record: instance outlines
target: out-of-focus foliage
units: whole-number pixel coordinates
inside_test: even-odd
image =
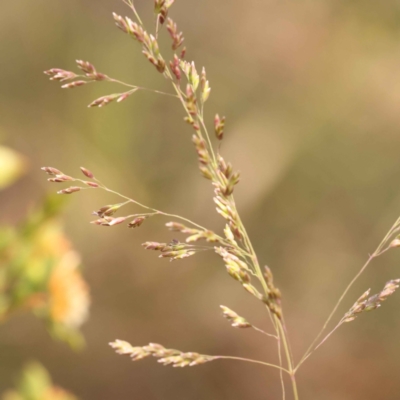
[[[78,253],[74,251],[63,231],[63,225],[59,215],[64,203],[62,198],[55,196],[49,196],[16,226],[0,226],[0,326],[16,313],[22,311],[31,311],[45,322],[47,328],[54,338],[66,341],[73,347],[81,346],[84,342],[79,329],[87,317],[89,305],[88,288],[79,270],[80,260]],[[30,363],[24,369],[18,382],[16,390],[10,390],[3,394],[2,400],[76,400],[75,396],[58,387],[53,385],[49,374],[43,366],[38,363]],[[25,171],[25,159],[10,148],[0,146],[0,190],[14,183]]]
[[[0,146],[0,190],[3,189],[11,184],[21,176],[25,170],[25,161],[22,156],[13,150],[9,148],[4,146]]]
[[[32,362],[25,367],[18,382],[16,390],[12,390],[8,391],[3,395],[2,400],[77,400],[77,398],[63,389],[53,385],[50,375],[41,364]]]
[[[15,312],[25,310],[31,311],[44,321],[50,333],[56,338],[67,341],[74,346],[80,346],[83,340],[79,332],[79,328],[86,319],[88,313],[89,301],[88,289],[79,269],[80,257],[73,249],[62,228],[62,224],[58,217],[62,203],[59,197],[54,196],[47,198],[39,208],[33,212],[17,227],[0,227],[0,322],[8,318]]]

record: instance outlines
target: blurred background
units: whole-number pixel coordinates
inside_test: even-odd
[[[296,360],[300,359],[341,293],[400,214],[400,4],[397,0],[375,1],[305,0],[294,2],[283,0],[213,1],[177,0],[170,13],[183,31],[189,59],[206,66],[212,90],[206,114],[210,124],[216,111],[227,116],[226,138],[220,151],[243,174],[236,191],[237,203],[261,261],[274,271],[276,283],[283,293],[284,307]],[[182,120],[183,114],[179,102],[147,92],[137,92],[126,101],[100,109],[87,109],[87,103],[121,89],[106,82],[64,91],[42,74],[52,67],[75,70],[74,59],[90,60],[100,72],[131,83],[165,91],[171,90],[140,53],[140,46],[113,26],[112,11],[128,16],[131,11],[118,0],[84,0],[52,1],[2,0],[0,19],[0,144],[22,156],[25,173],[14,185],[0,191],[0,225],[15,226],[49,193],[60,189],[47,181],[40,167],[49,165],[77,177],[80,166],[85,166],[110,187],[154,207],[199,221],[212,229],[223,229],[223,220],[215,213],[210,184],[199,175],[189,127]],[[82,329],[87,344],[83,351],[73,351],[64,343],[52,341],[40,322],[28,313],[19,313],[0,326],[0,393],[12,387],[27,360],[36,360],[45,366],[56,383],[84,400],[280,399],[280,386],[277,372],[249,364],[220,361],[197,367],[178,370],[157,365],[152,358],[136,363],[115,354],[106,343],[119,338],[138,346],[153,342],[187,351],[248,357],[277,362],[275,344],[256,332],[234,330],[221,315],[219,304],[226,305],[267,331],[272,331],[264,310],[227,275],[220,259],[210,253],[171,263],[143,250],[139,244],[149,240],[168,241],[174,237],[163,227],[168,219],[150,219],[139,229],[129,230],[122,225],[107,229],[89,224],[91,211],[120,200],[101,191],[88,191],[71,195],[63,213],[64,231],[84,264],[83,274],[91,292],[90,316]],[[400,343],[400,295],[395,295],[379,310],[342,327],[300,370],[298,377],[301,398],[330,400],[399,399]],[[400,278],[400,253],[395,249],[376,260],[351,291],[336,317],[337,321],[368,287],[377,293],[389,279]],[[152,24],[153,1],[136,0],[137,7],[146,24]]]

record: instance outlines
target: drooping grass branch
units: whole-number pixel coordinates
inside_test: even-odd
[[[239,357],[231,356],[223,356],[219,355],[215,356],[205,355],[193,352],[183,352],[173,349],[167,349],[162,345],[154,343],[150,343],[149,345],[140,347],[133,347],[128,342],[117,340],[109,344],[118,354],[127,355],[134,361],[139,360],[151,356],[158,358],[158,362],[164,365],[170,365],[174,367],[182,367],[199,365],[216,360],[235,360],[258,364],[277,369],[283,372],[289,373],[288,370],[277,365],[268,363],[262,361]]]
[[[374,252],[370,255],[368,259],[359,271],[347,286],[337,302],[334,308],[328,317],[319,333],[308,348],[295,369],[297,370],[312,353],[330,337],[333,332],[342,325],[343,322],[351,322],[349,321],[344,321],[346,316],[343,317],[332,331],[324,338],[322,342],[317,345],[318,341],[329,324],[342,302],[353,285],[357,281],[373,260],[392,248],[400,247],[400,238],[392,238],[400,230],[400,219],[399,217],[382,240]],[[368,290],[363,296],[369,292]]]

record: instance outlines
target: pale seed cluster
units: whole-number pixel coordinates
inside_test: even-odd
[[[400,279],[394,279],[396,280],[391,280],[386,283],[382,291],[372,296],[369,296],[370,292],[370,288],[362,295],[345,315],[342,320],[344,322],[350,322],[359,316],[362,312],[371,311],[382,306],[380,305],[399,288]]]
[[[240,328],[249,328],[253,326],[244,318],[240,316],[236,313],[227,307],[222,305],[221,306],[220,306],[223,311],[223,314],[225,318],[226,318],[231,322],[233,327]]]
[[[99,184],[93,181],[79,180],[65,174],[55,168],[49,167],[44,167],[40,168],[53,178],[48,179],[49,182],[56,183],[73,182],[78,181],[82,183],[86,186],[92,188],[98,188]],[[65,189],[61,190],[56,193],[60,194],[71,194],[79,191],[85,188],[84,187],[72,186]],[[93,174],[88,170],[82,167],[81,166],[81,170],[84,175],[92,180],[94,178]]]
[[[164,365],[169,365],[176,367],[196,366],[216,359],[216,357],[201,354],[193,352],[187,352],[185,353],[178,350],[171,349],[167,349],[160,344],[152,343],[146,346],[140,347],[133,347],[127,341],[116,340],[115,342],[111,342],[110,345],[118,354],[125,355],[129,355],[133,361],[139,360],[151,356],[158,358],[158,362]]]
[[[82,86],[90,82],[107,80],[109,78],[107,76],[101,73],[97,72],[95,68],[91,63],[85,61],[79,60],[75,60],[78,67],[85,75],[78,75],[72,72],[61,69],[55,68],[48,70],[44,72],[46,75],[50,76],[50,80],[58,81],[61,82],[72,81],[61,86],[63,88],[73,88],[77,87]],[[80,78],[79,80],[71,81],[78,78]]]
[[[70,89],[82,86],[90,83],[102,81],[108,81],[112,82],[115,81],[103,73],[99,73],[92,64],[86,61],[76,60],[77,67],[85,74],[83,75],[79,75],[72,72],[61,69],[55,68],[45,71],[44,73],[49,76],[51,80],[62,82],[71,81],[62,85],[61,88],[66,89]],[[121,93],[117,93],[101,97],[90,103],[88,107],[102,107],[114,101],[120,102],[126,99],[138,89],[138,88],[132,86],[131,90]]]
[[[188,258],[196,253],[196,248],[180,242],[175,240],[170,243],[146,242],[141,245],[147,250],[154,250],[162,252],[159,257],[162,258],[168,258],[172,261],[180,259]]]

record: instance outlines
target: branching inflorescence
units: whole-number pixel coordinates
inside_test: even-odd
[[[225,119],[217,114],[213,120],[214,139],[210,136],[205,119],[204,109],[211,90],[204,67],[199,74],[194,62],[185,61],[186,49],[182,47],[184,39],[175,22],[167,16],[174,0],[155,0],[155,34],[151,34],[146,30],[132,2],[126,1],[137,21],[113,13],[114,20],[118,28],[138,42],[145,57],[172,86],[173,93],[166,93],[122,82],[97,71],[91,63],[78,60],[77,65],[84,75],[60,69],[51,69],[45,72],[53,80],[63,82],[62,88],[73,88],[95,82],[108,81],[125,86],[128,90],[97,98],[88,107],[102,107],[114,101],[121,102],[139,90],[148,90],[173,97],[179,100],[186,114],[184,120],[193,129],[192,141],[196,149],[201,175],[212,182],[214,189],[214,199],[216,210],[226,221],[224,232],[220,235],[182,216],[167,213],[142,204],[109,188],[97,179],[91,171],[80,168],[86,179],[73,178],[54,168],[48,167],[42,169],[50,175],[49,182],[71,182],[73,186],[60,190],[59,194],[71,194],[85,189],[104,190],[122,198],[122,202],[105,206],[92,213],[97,217],[92,223],[101,226],[112,226],[125,223],[130,228],[140,227],[149,217],[164,216],[175,219],[165,225],[170,230],[188,235],[184,243],[173,240],[169,243],[147,242],[142,245],[146,249],[160,252],[160,257],[168,257],[171,261],[190,257],[199,252],[211,250],[221,257],[229,275],[257,300],[264,304],[271,320],[274,334],[267,333],[256,327],[227,307],[221,306],[224,316],[237,328],[252,328],[277,340],[279,365],[239,357],[202,355],[197,353],[185,353],[156,344],[140,347],[132,347],[129,343],[118,340],[110,344],[120,354],[128,354],[134,361],[150,356],[157,357],[162,364],[180,367],[197,365],[219,359],[232,359],[257,363],[280,370],[283,398],[285,394],[284,372],[290,375],[294,399],[299,399],[295,376],[300,365],[342,324],[354,320],[361,312],[375,309],[399,287],[399,280],[389,281],[381,292],[369,298],[369,291],[364,294],[343,317],[332,331],[322,341],[318,341],[349,289],[373,259],[390,249],[400,245],[400,239],[393,238],[400,229],[400,218],[395,224],[361,270],[345,290],[320,333],[299,362],[295,364],[288,339],[282,310],[280,290],[275,287],[271,270],[267,266],[262,269],[235,204],[234,191],[240,176],[213,145],[213,140],[221,141],[224,137]],[[173,52],[168,62],[161,53],[157,38],[164,24],[171,38]],[[129,203],[141,207],[145,212],[115,217]]]

